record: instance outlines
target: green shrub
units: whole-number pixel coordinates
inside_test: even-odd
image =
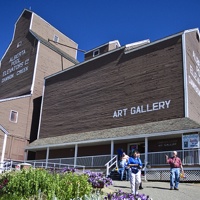
[[[24,169],[20,171],[16,171],[5,173],[0,175],[0,200],[27,200],[34,196],[36,200],[40,198],[38,196],[42,195],[43,197],[42,199],[52,200],[55,197],[57,197],[57,200],[61,200],[65,199],[65,200],[78,198],[82,197],[91,193],[92,189],[91,185],[88,181],[88,176],[84,175],[80,175],[72,173],[66,173],[62,174],[58,173],[51,173],[44,169],[36,169],[30,168],[28,169]]]

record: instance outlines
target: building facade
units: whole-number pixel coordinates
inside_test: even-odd
[[[0,127],[2,127],[0,130],[0,149],[1,157],[3,156],[5,160],[26,160],[25,148],[29,143],[37,138],[38,127],[43,87],[44,77],[65,69],[79,62],[76,60],[77,52],[77,44],[43,19],[34,12],[25,9],[16,22],[13,37],[11,42],[1,60],[0,77]],[[5,142],[5,133],[9,133],[7,135],[6,147],[4,155],[2,155],[2,148]],[[58,42],[62,43],[73,48],[67,48],[58,44]],[[29,154],[30,158],[34,158],[34,155]]]
[[[176,150],[183,161],[185,171],[192,176],[191,180],[200,180],[200,143],[199,139],[200,125],[200,47],[199,43],[200,37],[198,29],[187,30],[153,42],[146,40],[122,46],[117,40],[106,43],[85,53],[85,61],[80,63],[76,60],[77,50],[77,44],[30,10],[24,10],[16,23],[13,39],[1,61],[0,78],[0,133],[1,153],[6,159],[19,160],[49,160],[77,165],[91,165],[84,162],[88,157],[101,159],[101,167],[117,154],[117,149],[122,148],[128,155],[135,149],[139,150],[144,163],[150,163],[152,168],[148,170],[148,179],[155,179],[162,176],[169,167],[165,162],[165,154],[170,154],[171,151]],[[100,161],[92,160],[92,165],[98,167]],[[5,133],[7,137],[6,146],[4,155],[3,147],[5,143]]]
[[[127,45],[121,47],[118,41],[111,42],[91,50],[85,53],[85,61],[56,74],[45,78],[43,100],[38,135],[38,139],[32,143],[25,149],[36,152],[36,159],[74,158],[101,155],[111,155],[111,159],[116,153],[118,148],[123,148],[128,154],[134,149],[138,149],[143,155],[144,162],[151,162],[152,169],[166,167],[165,154],[175,150],[179,152],[185,167],[196,169],[196,167],[199,174],[200,154],[199,143],[200,121],[200,45],[199,41],[200,37],[198,29],[191,29],[162,39],[151,43],[147,40]],[[187,161],[193,157],[192,161]]]

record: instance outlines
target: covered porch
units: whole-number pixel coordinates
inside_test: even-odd
[[[25,158],[26,162],[35,162],[33,161],[43,162],[47,164],[48,162],[62,164],[69,164],[74,166],[81,165],[86,167],[84,168],[104,169],[106,174],[108,175],[117,162],[117,149],[122,148],[128,155],[133,148],[137,147],[141,154],[141,159],[144,164],[150,166],[150,168],[145,168],[145,173],[148,180],[148,174],[157,173],[160,169],[168,171],[169,167],[165,162],[165,155],[167,154],[171,157],[171,152],[175,150],[178,152],[178,156],[182,159],[185,169],[190,170],[196,169],[199,171],[197,176],[199,177],[200,167],[200,153],[199,146],[185,149],[183,146],[183,136],[189,134],[194,134],[199,136],[200,129],[200,125],[193,121],[187,118],[182,118],[178,119],[175,119],[132,126],[121,127],[90,132],[85,133],[73,134],[47,138],[41,138],[31,143],[26,149],[26,153],[35,152],[37,158],[31,159]]]

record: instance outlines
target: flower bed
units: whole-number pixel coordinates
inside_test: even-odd
[[[151,199],[147,196],[143,195],[135,195],[124,193],[120,190],[116,192],[107,194],[103,193],[102,190],[103,188],[113,184],[112,179],[105,177],[102,173],[98,173],[87,171],[83,174],[77,173],[75,169],[64,168],[64,169],[57,171],[53,170],[37,169],[30,168],[28,169],[23,169],[20,171],[13,171],[0,174],[0,200],[37,200],[77,200],[75,199],[84,200],[100,200],[104,199],[111,200],[146,200]]]

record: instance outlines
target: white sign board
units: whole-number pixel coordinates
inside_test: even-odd
[[[192,134],[184,135],[182,137],[182,148],[184,149],[195,148],[199,148],[199,142],[200,144],[199,139],[199,135],[197,132],[196,134]]]

